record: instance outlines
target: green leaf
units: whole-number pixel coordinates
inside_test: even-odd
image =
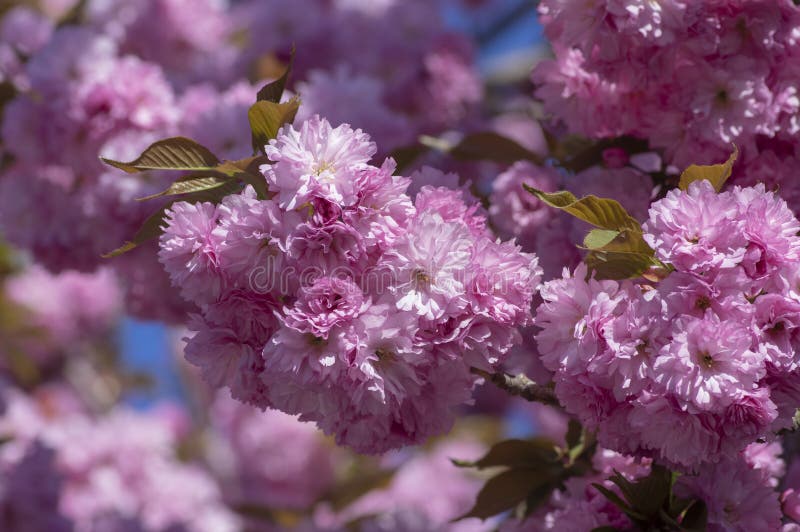
[[[285,124],[293,121],[301,102],[295,97],[287,102],[281,103],[276,103],[269,101],[259,101],[250,108],[248,113],[252,134],[252,138],[254,153],[264,153],[264,147],[267,145],[269,140],[276,137],[280,128]]]
[[[655,258],[655,253],[644,240],[641,230],[624,230],[619,232],[609,241],[603,245],[595,247],[587,246],[591,251],[587,255],[584,261],[598,279],[623,279],[641,276],[653,266],[660,264]],[[610,232],[595,235],[589,238],[596,231],[608,231],[606,230],[594,230],[586,237],[584,244],[601,244],[606,237],[610,236]]]
[[[608,479],[619,487],[622,493],[628,504],[633,505],[634,489],[634,484],[629,481],[623,476],[615,470],[615,474]]]
[[[267,84],[258,91],[257,96],[257,101],[264,101],[276,103],[279,103],[289,79],[293,64],[295,55],[295,47],[292,46],[289,62],[283,74],[276,80]]]
[[[601,251],[625,253],[646,254],[644,255],[654,256],[654,250],[644,240],[642,231],[638,229],[627,229],[618,232],[616,236],[602,247],[590,248],[594,251]]]
[[[673,517],[662,507],[659,510],[658,514],[660,521],[670,527],[671,530],[681,530],[680,523]]]
[[[548,205],[562,210],[596,227],[603,229],[620,231],[627,229],[641,231],[641,226],[616,200],[601,198],[591,195],[578,199],[570,192],[564,191],[553,193],[547,193],[523,184],[526,190]]]
[[[157,197],[184,194],[222,187],[232,180],[225,177],[235,178],[254,187],[260,198],[264,199],[267,195],[266,181],[258,170],[259,166],[269,162],[264,156],[253,157],[237,161],[220,162],[218,158],[206,148],[190,139],[178,137],[158,141],[153,144],[137,159],[127,163],[101,158],[104,162],[130,173],[134,173],[147,170],[190,170],[196,172],[192,176],[181,178],[165,191],[140,199],[145,200]],[[235,187],[228,187],[229,193],[235,192]],[[261,102],[265,105],[284,105]]]
[[[593,484],[607,499],[616,505],[630,517],[649,530],[656,522],[665,525],[675,525],[675,519],[666,512],[670,503],[673,480],[673,474],[663,466],[653,465],[649,475],[632,482],[617,471],[608,479],[618,487],[623,496],[618,495],[601,484]]]
[[[595,274],[595,278],[599,280],[619,280],[630,279],[642,276],[653,264],[649,257],[643,255],[633,254],[605,253],[593,253],[588,256],[585,261],[587,265]]]
[[[576,136],[566,136],[549,151],[560,160],[562,166],[571,171],[577,173],[589,168],[603,163],[602,153],[609,148],[621,148],[630,155],[650,151],[647,140],[626,136],[596,141]]]
[[[209,150],[193,140],[183,137],[174,137],[155,142],[150,146],[135,160],[128,162],[122,162],[100,157],[103,162],[129,173],[136,173],[149,170],[213,170],[220,162],[216,156]]]
[[[628,279],[641,276],[652,267],[659,264],[655,257],[655,252],[644,240],[641,230],[626,230],[618,232],[611,241],[600,247],[593,248],[587,245],[591,250],[584,260],[589,269],[593,271],[597,279]],[[607,233],[591,239],[587,236],[590,244],[596,244],[601,242],[603,238],[611,234]]]
[[[656,264],[652,253],[642,253],[618,251],[607,251],[598,250],[589,252],[583,261],[594,274],[596,279],[602,280],[607,279],[620,280],[633,278],[641,276]]]
[[[683,499],[672,496],[672,500],[673,499],[670,503],[668,511],[671,516],[679,516],[685,513],[685,511],[696,501],[692,499]]]
[[[165,196],[169,196],[178,195],[214,189],[222,186],[231,181],[228,177],[206,176],[190,176],[175,182],[167,189],[161,192],[141,198],[137,198],[137,201],[143,201]]]
[[[265,164],[271,164],[271,162],[265,155],[258,155],[235,161],[226,161],[219,166],[217,170],[232,177],[239,171],[260,174],[260,167]]]
[[[163,231],[164,220],[166,216],[166,212],[177,199],[173,198],[146,219],[131,240],[127,241],[118,248],[102,255],[103,258],[112,258],[123,254],[150,240],[158,237]],[[229,180],[217,187],[187,193],[181,200],[194,203],[199,202],[205,202],[218,203],[223,198],[240,190],[240,184],[233,180]]]
[[[419,143],[407,146],[397,148],[388,155],[393,159],[394,159],[397,165],[397,172],[401,172],[423,154],[427,152],[427,148]]]
[[[454,158],[467,161],[486,160],[510,164],[520,160],[532,161],[537,164],[543,164],[540,156],[532,152],[515,141],[495,132],[480,132],[466,135],[462,140],[451,149],[450,153]]]
[[[180,198],[179,200],[191,203],[206,202],[217,204],[221,202],[224,197],[240,192],[242,187],[238,181],[234,180],[229,180],[218,187],[188,193]]]
[[[525,505],[523,513],[524,517],[528,517],[540,507],[549,500],[553,490],[557,488],[557,483],[553,481],[554,482],[548,482],[530,491],[525,500]]]
[[[507,467],[538,468],[547,467],[556,461],[556,454],[554,445],[548,440],[541,438],[530,440],[506,440],[496,444],[480,459],[474,462],[452,461],[459,467],[476,467],[480,469],[503,466]]]
[[[567,466],[572,469],[583,455],[590,460],[594,453],[596,441],[594,435],[583,428],[577,420],[571,419],[569,423],[565,441],[567,446],[565,455],[568,459]]]
[[[581,423],[574,419],[570,419],[568,423],[567,434],[566,432],[565,441],[568,449],[576,447],[581,442],[581,438],[583,431]]]
[[[627,515],[636,520],[642,521],[646,520],[645,516],[641,515],[617,494],[599,483],[592,483],[593,486],[611,502]]]
[[[567,191],[548,193],[524,185],[526,190],[547,204],[565,211],[597,228],[589,232],[584,240],[584,246],[592,251],[586,256],[585,262],[598,279],[622,279],[640,276],[655,264],[654,252],[644,240],[640,224],[615,200],[600,198],[591,195],[578,199],[571,193]]]
[[[681,528],[687,532],[701,532],[705,531],[707,527],[708,513],[705,502],[701,500],[696,500],[685,512],[681,521]]]
[[[679,188],[686,191],[692,182],[703,180],[708,180],[713,186],[718,193],[731,175],[733,166],[738,156],[738,147],[734,146],[734,150],[725,163],[713,165],[691,165],[680,175]]]
[[[486,519],[510,509],[525,501],[530,492],[552,481],[551,477],[543,474],[539,471],[528,469],[509,469],[489,479],[479,493],[475,504],[471,510],[456,520],[474,517]]]
[[[588,249],[600,249],[610,244],[616,238],[620,235],[620,231],[604,229],[593,229],[585,236],[583,245]]]
[[[103,255],[102,258],[112,258],[123,254],[154,238],[157,238],[163,231],[162,226],[168,209],[172,205],[173,201],[170,202],[154,213],[147,218],[131,240],[125,242],[122,246]]]
[[[610,479],[621,488],[629,501],[637,511],[649,517],[656,516],[667,501],[671,490],[671,472],[662,466],[653,465],[650,474],[646,477],[638,479],[635,483],[631,483],[619,473]]]
[[[567,191],[548,193],[523,185],[526,190],[548,205],[558,208],[596,227],[587,234],[584,240],[584,246],[590,250],[584,261],[598,279],[622,279],[641,276],[653,266],[661,264],[654,258],[654,252],[644,240],[640,224],[615,200],[597,197],[592,195],[578,199],[571,193]]]
[[[264,156],[259,156],[233,162],[227,161],[216,168],[222,173],[230,177],[240,180],[245,184],[253,187],[259,199],[266,199],[268,195],[267,183],[259,168],[261,164],[265,164],[269,162]]]

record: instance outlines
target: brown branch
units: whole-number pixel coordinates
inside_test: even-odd
[[[473,367],[471,373],[478,375],[502,389],[511,395],[520,397],[528,401],[541,403],[552,406],[559,406],[559,403],[551,388],[537,384],[529,378],[523,374],[512,376],[502,372],[492,373]]]

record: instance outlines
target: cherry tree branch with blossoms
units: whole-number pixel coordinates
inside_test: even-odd
[[[621,531],[642,530],[800,531],[800,444],[795,430],[800,399],[800,144],[800,7],[790,0],[638,1],[546,0],[508,4],[499,0],[384,1],[338,0],[27,0],[0,6],[0,229],[13,250],[0,259],[0,527],[11,530],[530,530]],[[124,314],[180,325],[175,346],[192,412],[166,404],[144,414],[118,404],[132,388],[147,385],[116,356],[113,330]],[[536,10],[551,49],[526,67],[531,79],[481,79],[474,48],[500,31],[471,36],[448,29],[442,14],[494,14],[499,29]]]
[[[482,377],[489,382],[499,387],[513,396],[517,396],[528,401],[537,402],[552,406],[559,406],[558,400],[551,389],[547,387],[539,385],[523,374],[519,374],[512,376],[505,373],[491,373],[478,368],[470,368],[471,372]]]

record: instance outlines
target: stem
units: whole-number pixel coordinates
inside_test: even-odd
[[[551,388],[539,385],[523,374],[512,376],[502,372],[492,373],[473,367],[471,373],[478,375],[514,396],[518,396],[528,401],[541,403],[552,406],[559,406],[559,403]]]

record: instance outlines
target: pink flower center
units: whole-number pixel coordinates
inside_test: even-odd
[[[712,355],[707,351],[700,351],[697,356],[698,363],[707,369],[711,369],[714,365],[714,359]]]
[[[413,272],[412,276],[417,288],[428,288],[432,284],[430,275],[422,269],[417,269]]]

